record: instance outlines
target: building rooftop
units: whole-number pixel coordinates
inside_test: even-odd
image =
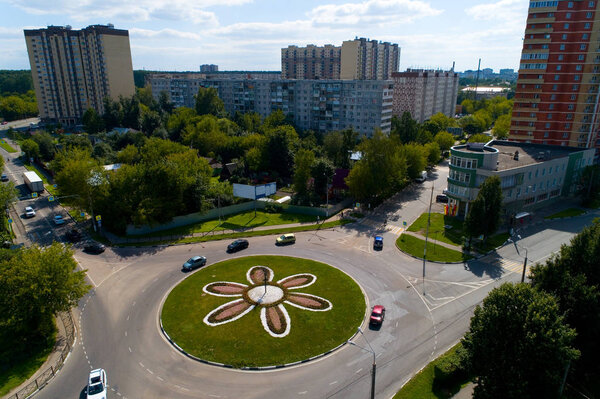
[[[546,162],[554,159],[567,157],[571,153],[586,150],[581,148],[544,145],[528,143],[522,143],[506,141],[494,141],[489,144],[499,151],[498,162],[498,170],[505,170],[524,166],[532,164]],[[518,160],[514,160],[516,151],[518,154]]]

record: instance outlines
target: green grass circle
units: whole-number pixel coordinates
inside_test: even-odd
[[[323,263],[305,259],[281,256],[252,256],[223,261],[203,268],[181,282],[170,292],[164,303],[161,314],[163,328],[173,341],[186,352],[204,360],[227,364],[236,367],[260,367],[284,364],[304,360],[328,351],[343,343],[353,335],[364,318],[366,306],[364,295],[355,281],[338,269]],[[315,283],[307,287],[299,288],[295,292],[317,295],[330,301],[333,306],[329,311],[319,312],[308,311],[284,304],[291,321],[290,333],[282,338],[275,338],[265,331],[260,320],[260,311],[257,307],[239,319],[222,325],[211,327],[203,322],[204,317],[215,308],[237,298],[208,295],[202,289],[205,285],[217,281],[228,281],[247,284],[246,273],[252,266],[267,266],[274,271],[274,282],[294,274],[311,273],[318,277]]]

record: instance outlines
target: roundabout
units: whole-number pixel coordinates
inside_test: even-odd
[[[356,282],[341,270],[321,262],[300,258],[280,256],[251,256],[223,261],[204,268],[186,278],[170,291],[161,309],[161,324],[170,341],[187,354],[204,361],[240,368],[257,368],[299,363],[319,356],[341,346],[354,335],[365,316],[366,304],[364,294]]]

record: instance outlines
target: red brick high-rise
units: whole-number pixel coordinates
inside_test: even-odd
[[[578,147],[600,148],[598,133],[600,118],[599,94],[600,74],[600,47],[599,0],[555,0],[553,1],[530,1],[511,124],[510,139],[523,142]]]

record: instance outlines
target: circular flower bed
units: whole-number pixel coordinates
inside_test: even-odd
[[[164,329],[173,341],[186,352],[204,360],[227,364],[236,367],[260,367],[290,363],[316,356],[340,345],[352,336],[362,321],[365,313],[365,299],[359,287],[348,275],[329,265],[305,259],[277,256],[252,256],[224,261],[201,269],[183,281],[171,291],[164,303],[161,316]]]

